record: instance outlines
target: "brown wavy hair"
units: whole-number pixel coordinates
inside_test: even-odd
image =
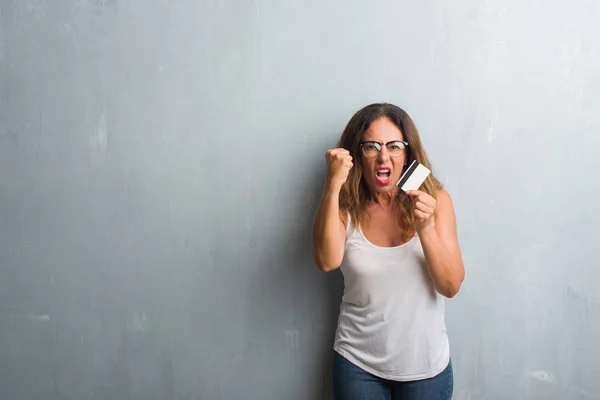
[[[413,121],[405,111],[396,105],[385,103],[376,103],[367,106],[356,112],[346,126],[336,146],[348,150],[353,158],[354,166],[350,171],[347,179],[340,192],[339,203],[340,209],[344,214],[348,213],[353,221],[353,225],[356,229],[368,219],[367,206],[372,199],[363,176],[362,161],[362,155],[359,144],[372,123],[382,117],[387,118],[398,127],[408,144],[406,162],[402,172],[414,159],[431,170],[431,166],[421,142],[418,131]],[[399,206],[400,211],[398,221],[400,228],[405,232],[414,232],[414,206],[410,197],[401,190],[395,200]],[[435,198],[437,191],[443,187],[432,172],[419,189]]]

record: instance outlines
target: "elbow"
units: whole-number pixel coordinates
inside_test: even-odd
[[[447,287],[442,290],[439,291],[443,296],[449,299],[450,299],[456,296],[458,293],[460,289],[460,286],[455,286],[453,287]]]
[[[313,258],[319,270],[323,272],[329,272],[334,270],[340,267],[341,261],[330,259],[332,257],[325,257],[321,255],[316,252],[313,253]]]
[[[317,266],[320,271],[325,272],[329,272],[339,268],[339,267],[341,263],[335,262],[330,261],[332,260],[326,260],[315,258],[315,261]]]
[[[317,265],[320,271],[321,270],[323,272],[329,272],[335,270],[340,267],[339,263],[337,266],[335,263],[328,264],[322,263],[318,263]]]
[[[443,288],[441,288],[438,291],[440,294],[449,299],[450,299],[456,296],[460,290],[462,283],[464,280],[464,272],[461,276],[456,279],[451,281],[447,281]]]

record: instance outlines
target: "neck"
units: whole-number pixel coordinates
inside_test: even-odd
[[[384,208],[389,208],[395,204],[394,200],[397,196],[398,192],[397,188],[393,188],[395,189],[390,192],[382,193],[371,193],[371,198],[374,204]]]

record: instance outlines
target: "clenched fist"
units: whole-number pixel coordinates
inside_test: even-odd
[[[327,165],[327,183],[337,190],[341,189],[342,185],[346,182],[349,172],[353,165],[352,158],[349,151],[343,148],[336,148],[327,151],[326,155]]]

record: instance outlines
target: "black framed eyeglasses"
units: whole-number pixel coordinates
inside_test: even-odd
[[[360,146],[364,155],[369,158],[373,158],[378,156],[383,146],[385,146],[390,157],[398,157],[404,154],[405,149],[409,146],[409,142],[396,140],[385,143],[374,141],[363,141],[359,143]]]

